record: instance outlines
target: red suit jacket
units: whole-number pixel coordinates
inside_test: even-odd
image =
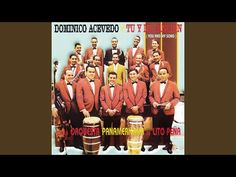
[[[146,58],[144,53],[144,49],[139,47],[137,47],[137,49],[133,57],[132,52],[133,48],[128,48],[127,51],[128,62],[128,66],[129,68],[134,65],[136,64],[136,56],[138,53],[142,54],[143,58],[143,61],[146,61]]]
[[[111,109],[115,109],[119,112],[116,112],[115,116],[117,116],[121,115],[122,106],[124,101],[123,95],[123,91],[122,86],[120,86],[116,84],[114,88],[113,96],[112,98],[111,93],[109,85],[106,85],[101,88],[100,99],[101,105],[103,109],[103,116],[108,116],[108,112],[107,114],[106,111],[108,108]]]
[[[73,109],[74,112],[78,112],[77,106],[76,103],[76,82],[73,82],[72,85],[73,94],[73,98],[71,100],[70,96],[65,80],[63,80],[61,79],[60,81],[56,83],[55,88],[56,89],[61,93],[61,96],[65,104],[67,113],[69,113],[70,109]]]
[[[136,95],[134,92],[133,86],[131,80],[128,81],[128,82],[124,84],[124,100],[126,104],[126,113],[132,113],[131,107],[135,106],[139,106],[139,112],[142,113],[144,112],[144,103],[146,99],[147,95],[147,93],[146,84],[142,81],[138,81],[137,84],[136,91]]]
[[[155,69],[155,63],[153,63],[149,66],[151,74],[152,78],[151,76],[151,81],[155,81],[156,79],[159,80],[158,73]],[[168,69],[169,77],[170,78],[172,77],[172,73],[170,64],[168,63],[170,62],[164,61],[161,60],[159,64],[159,70],[162,66],[162,68],[164,67]]]
[[[84,63],[88,62],[86,61],[93,57],[93,48],[87,48],[85,52],[83,63]],[[104,53],[102,48],[97,47],[97,54],[100,58],[101,62],[101,66],[105,65],[104,64]]]
[[[104,79],[103,66],[98,66],[99,68],[99,72],[100,76],[99,77],[96,69],[95,74],[95,79],[99,79],[101,83],[101,85],[104,85]]]
[[[140,66],[139,72],[138,70],[138,74],[139,74],[141,78],[138,79],[145,82],[148,81],[150,79],[149,76],[149,70],[147,66],[143,64]],[[132,70],[134,68],[135,70],[136,66],[137,65],[135,65],[131,66]]]
[[[150,101],[151,105],[151,108],[152,114],[156,115],[158,113],[158,109],[153,107],[153,103],[156,102],[160,104],[161,103],[170,102],[171,104],[171,108],[168,110],[164,110],[164,114],[167,115],[174,115],[174,106],[179,102],[180,98],[180,96],[176,83],[172,81],[168,80],[168,81],[166,84],[165,91],[164,89],[163,95],[164,96],[160,97],[160,81],[155,81],[151,86],[149,96]]]
[[[76,91],[76,98],[78,105],[79,111],[85,109],[90,112],[92,111],[94,104],[98,112],[99,109],[99,95],[101,84],[100,80],[96,79],[94,80],[95,88],[95,96],[92,90],[92,88],[87,78],[83,78],[85,79],[80,79],[77,84]]]

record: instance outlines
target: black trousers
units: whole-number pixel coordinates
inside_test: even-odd
[[[111,117],[109,116],[105,116],[103,117],[104,121],[104,128],[111,128],[112,126],[113,123],[113,128],[120,128],[120,122],[121,116],[115,116]],[[110,141],[111,135],[104,135],[104,146],[109,145],[110,145]],[[114,143],[117,147],[118,146],[120,145],[120,136],[118,135],[114,135]]]
[[[164,144],[169,145],[171,142],[170,138],[171,128],[173,123],[174,115],[165,115],[163,109],[160,109],[158,113],[158,114],[153,116],[153,129],[151,133],[151,138],[153,145],[159,145],[161,141],[162,136],[163,138]]]

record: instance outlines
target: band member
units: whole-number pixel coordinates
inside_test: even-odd
[[[82,64],[84,60],[81,52],[82,51],[82,47],[80,43],[75,43],[74,52],[75,50],[75,55],[77,56],[79,64]]]
[[[123,91],[122,87],[117,84],[116,85],[117,74],[114,72],[110,72],[108,75],[108,84],[104,86],[101,88],[100,99],[101,104],[102,108],[102,114],[104,121],[104,128],[111,128],[111,124],[113,123],[113,128],[120,128],[120,123],[122,106],[124,101],[123,95]],[[110,136],[108,135],[104,135],[104,146],[103,151],[104,151],[109,147],[110,143]],[[121,149],[119,145],[120,144],[119,135],[114,135],[115,148],[118,150],[122,150]]]
[[[149,70],[147,66],[142,63],[143,59],[142,58],[142,54],[137,54],[136,57],[136,64],[132,66],[131,65],[131,69],[136,69],[138,72],[138,79],[141,81],[146,82],[144,83],[149,82]]]
[[[118,39],[115,37],[113,37],[111,41],[112,45],[112,48],[111,48],[107,50],[106,51],[104,60],[104,64],[108,66],[112,64],[113,64],[112,58],[112,54],[117,53],[119,56],[119,63],[122,65],[124,65],[125,61],[124,52],[119,48],[117,48],[118,43]]]
[[[102,48],[97,47],[97,45],[98,41],[96,37],[92,37],[91,40],[92,47],[88,48],[85,50],[85,54],[83,63],[87,63],[91,62],[92,64],[93,60],[93,56],[96,55],[98,55],[100,57],[101,61],[101,66],[103,66],[104,62],[103,63],[104,57],[104,53]]]
[[[66,125],[70,124],[70,121],[73,128],[74,126],[75,128],[75,120],[77,119],[78,115],[78,110],[76,102],[76,93],[75,95],[76,87],[76,82],[73,82],[74,75],[72,70],[70,68],[66,68],[65,71],[64,75],[64,79],[62,79],[58,82],[55,85],[55,95],[52,97],[54,102],[52,105],[53,110],[52,114],[55,118],[56,117],[60,114],[58,114],[59,111],[63,111],[63,114],[59,115],[61,116],[61,124]],[[55,101],[60,101],[60,100],[57,99],[57,95],[60,94],[61,103],[64,107],[65,105],[65,110],[58,110],[55,105],[56,104]],[[60,151],[63,151],[63,149],[60,149]],[[70,133],[70,130],[67,132]]]
[[[170,62],[164,61],[162,59],[159,51],[155,51],[154,53],[153,51],[153,63],[148,67],[150,67],[151,77],[151,81],[154,82],[156,80],[160,80],[160,78],[158,76],[159,68],[166,67],[168,69],[169,77],[170,79],[172,76],[171,67],[169,63]]]
[[[63,72],[61,76],[61,79],[64,79],[64,74],[66,69],[69,68],[72,70],[74,76],[74,80],[72,81],[79,82],[77,81],[81,78],[84,78],[85,76],[84,69],[82,65],[80,63],[79,65],[78,56],[77,58],[76,54],[71,54],[69,58],[69,62],[70,64],[66,66],[63,70]]]
[[[153,62],[153,52],[158,51],[159,52],[162,59],[163,60],[165,60],[165,56],[163,51],[159,49],[159,41],[158,43],[157,39],[153,39],[152,42],[152,49],[149,49],[147,52],[147,56],[148,64],[154,63]]]
[[[168,79],[169,75],[168,70],[167,68],[160,68],[158,74],[160,78],[160,80],[155,82],[151,85],[149,97],[152,106],[151,109],[153,116],[153,130],[151,136],[152,142],[152,146],[147,150],[151,151],[157,148],[160,143],[160,137],[163,136],[164,143],[167,147],[163,148],[167,150],[169,154],[172,154],[172,144],[170,138],[170,134],[173,121],[174,117],[174,108],[179,101],[180,99],[180,95],[176,84]],[[164,134],[159,132],[162,128],[164,130]]]
[[[76,98],[78,105],[79,111],[82,112],[84,117],[97,116],[98,116],[99,110],[99,95],[101,84],[100,80],[99,79],[95,79],[95,74],[96,70],[94,66],[92,65],[88,65],[86,68],[86,78],[80,80],[77,85],[76,92]]]
[[[101,60],[99,56],[95,55],[94,57],[93,55],[93,63],[95,67],[96,71],[95,72],[95,79],[99,79],[100,80],[102,85],[104,85],[104,79],[103,66],[101,66]]]
[[[138,71],[135,69],[130,69],[129,74],[129,76],[130,80],[126,83],[125,83],[123,87],[124,91],[124,100],[126,104],[126,113],[127,117],[130,115],[138,115],[143,116],[144,110],[144,104],[146,99],[147,93],[146,84],[142,81],[138,80]],[[141,149],[143,151],[145,151],[144,144]],[[127,150],[127,146],[125,144],[124,150]]]
[[[142,56],[141,54],[137,54],[136,57],[136,64],[131,67],[132,69],[136,69],[138,72],[138,78],[139,80],[144,82],[146,83],[147,91],[148,94],[150,83],[149,72],[149,68],[144,64],[143,64],[142,60],[143,62]],[[148,95],[147,94],[146,103],[149,103]]]
[[[133,47],[127,49],[127,52],[126,57],[128,60],[128,68],[130,69],[131,66],[135,65],[136,55],[140,53],[141,55],[142,53],[142,57],[145,64],[147,64],[146,58],[144,53],[144,49],[138,46],[138,45],[140,42],[140,36],[136,36],[134,39],[133,43]]]
[[[82,67],[83,65],[83,63],[84,59],[82,53],[82,47],[80,43],[75,43],[74,48],[74,54],[77,56],[78,60],[78,65],[79,63]],[[71,62],[69,57],[68,61],[68,65],[71,65]]]
[[[113,53],[115,54],[112,54],[112,58],[113,64],[108,67],[107,70],[106,84],[108,84],[108,74],[111,72],[116,72],[117,74],[117,79],[116,83],[120,85],[123,85],[126,81],[126,70],[124,66],[118,63],[119,61],[119,55],[117,53]]]

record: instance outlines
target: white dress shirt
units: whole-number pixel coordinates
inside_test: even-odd
[[[167,83],[167,81],[166,79],[166,84],[162,83],[160,83],[160,97],[162,97]]]
[[[70,98],[73,99],[73,90],[72,85],[67,85],[67,88],[69,92]],[[65,79],[66,85],[68,83]]]

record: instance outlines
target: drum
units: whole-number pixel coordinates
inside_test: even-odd
[[[101,144],[101,122],[100,118],[96,117],[87,117],[89,118],[84,118],[83,123],[83,128],[84,134],[83,139],[83,143],[85,154],[96,155],[99,153],[99,149]]]
[[[127,141],[128,153],[131,154],[140,154],[141,149],[143,141],[144,127],[144,120],[142,116],[138,116],[130,115],[132,116],[128,116],[127,121],[129,132]]]

